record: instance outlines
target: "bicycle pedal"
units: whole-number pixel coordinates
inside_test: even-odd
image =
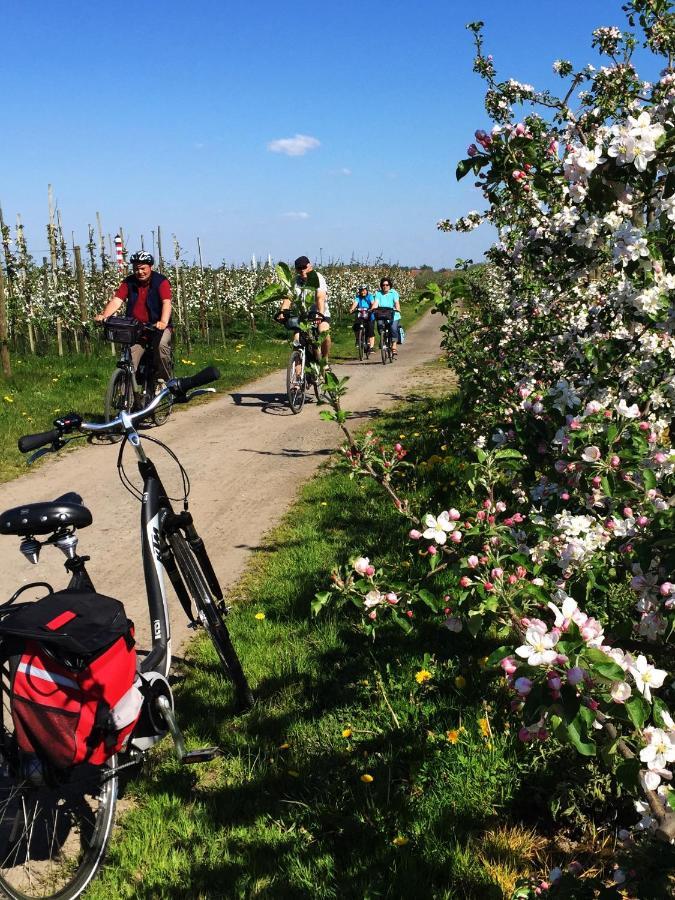
[[[210,747],[206,748],[201,748],[189,751],[184,754],[181,760],[182,765],[188,765],[197,764],[210,761],[222,754],[223,751],[218,747]]]

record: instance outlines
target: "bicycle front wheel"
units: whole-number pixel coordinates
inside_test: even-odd
[[[116,757],[112,757],[105,766],[78,766],[64,772],[57,772],[42,766],[36,756],[20,752],[14,735],[8,700],[8,673],[6,665],[3,669],[3,693],[2,726],[0,730],[0,894],[16,900],[47,900],[71,900],[81,895],[96,874],[103,861],[114,822],[119,777],[115,775]]]
[[[365,329],[360,328],[358,334],[358,348],[359,360],[362,361],[364,356],[365,350]]]
[[[237,701],[237,705],[240,710],[251,708],[253,702],[253,696],[241,664],[229,634],[225,621],[227,610],[223,601],[214,597],[197,559],[184,536],[179,531],[168,536],[168,541],[179,571],[195,605],[200,622],[207,632],[226,672],[234,685]]]
[[[173,407],[171,395],[163,400],[161,404],[157,408],[152,415],[152,419],[155,426],[160,426],[166,422],[171,414]],[[163,380],[158,380],[153,384],[152,396],[154,397],[164,389],[166,384]]]
[[[380,341],[381,360],[383,365],[386,365],[387,359],[387,344],[385,335],[383,334]]]
[[[287,394],[290,408],[293,414],[297,414],[301,411],[304,404],[305,396],[305,389],[303,367],[302,353],[298,350],[294,350],[291,354],[289,359],[287,371]]]
[[[104,404],[104,421],[109,422],[118,417],[122,411],[131,411],[133,404],[133,393],[131,380],[122,369],[116,368],[109,379]],[[117,435],[109,435],[110,442],[116,442],[122,439],[122,434]]]

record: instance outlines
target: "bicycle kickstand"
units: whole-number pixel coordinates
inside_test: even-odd
[[[222,750],[218,747],[199,748],[191,751],[186,751],[184,737],[177,723],[174,711],[167,697],[160,695],[155,701],[159,712],[166,724],[173,740],[178,761],[185,765],[194,764],[209,761],[222,754]]]

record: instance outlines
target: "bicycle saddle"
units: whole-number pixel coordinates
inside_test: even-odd
[[[69,492],[52,501],[38,502],[13,508],[0,514],[0,533],[24,536],[46,534],[68,527],[82,528],[92,524],[92,513],[83,504],[81,496],[74,492]]]

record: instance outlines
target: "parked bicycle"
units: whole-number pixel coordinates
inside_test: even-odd
[[[393,350],[392,325],[394,310],[386,308],[376,308],[374,312],[380,336],[380,350],[382,363],[393,362],[396,356]]]
[[[55,420],[52,431],[25,436],[18,441],[20,450],[37,456],[58,450],[76,436],[117,434],[122,436],[117,465],[121,481],[141,502],[141,548],[151,634],[151,648],[136,667],[132,633],[121,603],[96,593],[85,566],[90,557],[78,555],[77,529],[91,525],[92,517],[79,495],[70,493],[49,502],[27,504],[0,514],[0,532],[21,536],[21,551],[36,564],[43,546],[54,546],[65,552],[70,581],[65,591],[54,592],[49,583],[37,582],[21,587],[0,609],[0,892],[11,898],[78,898],[101,866],[112,829],[120,780],[139,774],[146,751],[169,732],[182,764],[200,763],[215,757],[218,747],[187,751],[174,713],[172,691],[167,678],[171,664],[171,640],[165,575],[169,580],[192,627],[203,627],[211,638],[224,669],[234,685],[238,708],[247,708],[253,702],[250,688],[225,624],[227,610],[218,580],[188,508],[189,477],[174,453],[160,441],[138,432],[136,427],[170,398],[178,404],[210,391],[198,388],[220,377],[217,369],[208,368],[192,377],[171,380],[143,410],[127,412],[104,424],[84,422],[76,413]],[[179,466],[183,486],[182,509],[176,513],[154,465],[142,446],[147,439],[165,449]],[[104,668],[97,684],[106,718],[74,716],[72,707],[88,683],[90,688],[96,666]],[[61,727],[50,725],[45,735],[34,724],[48,691],[60,697]],[[130,671],[133,685],[121,698],[106,695],[114,686],[110,673],[112,650]],[[135,451],[143,489],[133,486],[124,469],[124,453],[129,444]],[[15,602],[27,590],[39,590],[47,596],[30,603]],[[95,655],[82,658],[82,645],[90,648],[104,643]],[[25,691],[31,687],[41,693],[27,705]],[[89,720],[87,740],[77,737]],[[72,763],[60,761],[66,752],[74,754]],[[33,752],[26,751],[26,742],[32,740]],[[36,626],[38,612],[46,621]]]
[[[106,339],[122,346],[122,351],[116,367],[111,376],[107,387],[104,405],[105,422],[110,422],[122,413],[146,407],[163,387],[165,383],[156,377],[154,358],[155,348],[163,333],[153,325],[142,323],[132,318],[119,316],[110,316],[103,323]],[[164,424],[170,415],[172,406],[171,394],[164,403],[157,407],[152,415],[152,421],[157,426]],[[147,340],[147,347],[141,358],[137,372],[134,367],[131,355],[131,346]]]
[[[289,405],[293,414],[298,414],[302,410],[308,393],[313,391],[317,402],[320,398],[320,376],[316,370],[320,357],[318,322],[323,318],[317,313],[313,319],[309,320],[304,312],[294,315],[289,315],[285,311],[277,316],[278,321],[287,329],[297,334],[297,339],[289,357],[286,382]]]

